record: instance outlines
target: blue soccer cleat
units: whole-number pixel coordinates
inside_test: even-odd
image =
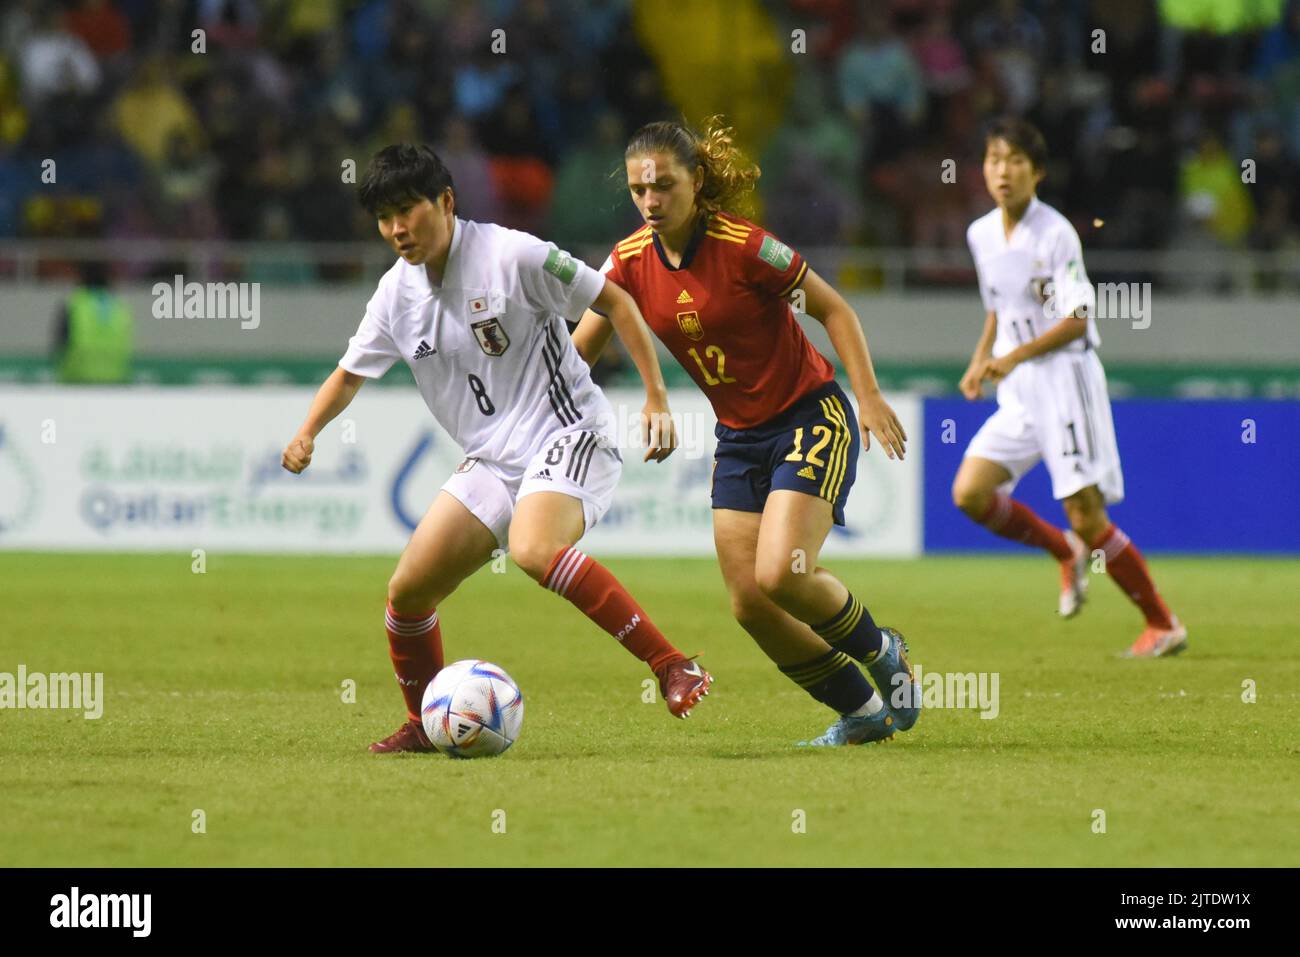
[[[907,657],[908,647],[902,635],[892,628],[881,628],[881,632],[889,638],[889,648],[885,653],[880,654],[867,665],[869,673],[895,719],[897,731],[908,731],[918,720],[921,708],[921,690],[915,681],[912,667]]]
[[[859,716],[845,715],[827,729],[824,734],[810,741],[798,743],[800,747],[814,747],[856,745],[888,740],[895,732],[897,724],[887,705],[874,715],[865,715]]]

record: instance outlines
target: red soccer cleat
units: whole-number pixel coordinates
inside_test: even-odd
[[[1149,625],[1125,654],[1124,657],[1133,658],[1153,658],[1176,655],[1187,648],[1187,630],[1176,617],[1172,617],[1172,629],[1163,629]]]
[[[427,736],[419,720],[409,719],[396,731],[384,739],[369,745],[369,751],[376,753],[413,752],[419,753],[436,751],[436,749]]]
[[[702,697],[707,695],[713,679],[711,675],[705,671],[692,659],[680,659],[666,665],[657,673],[660,683],[660,688],[671,715],[685,719]]]

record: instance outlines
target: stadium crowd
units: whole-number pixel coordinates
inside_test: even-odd
[[[0,15],[0,238],[73,237],[309,241],[350,240],[374,235],[343,175],[349,158],[361,173],[371,152],[393,141],[431,141],[453,171],[461,211],[582,248],[606,246],[638,225],[620,181],[622,147],[631,130],[651,119],[724,111],[764,169],[755,214],[792,245],[964,248],[966,224],[989,207],[979,166],[981,123],[1003,112],[1028,116],[1045,132],[1052,158],[1041,194],[1082,227],[1100,218],[1107,226],[1084,240],[1090,247],[1289,250],[1300,248],[1300,0],[1000,0],[974,3],[961,0],[642,0],[14,0]],[[322,276],[308,260],[264,278],[306,282]],[[946,159],[955,159],[951,184],[940,179]]]

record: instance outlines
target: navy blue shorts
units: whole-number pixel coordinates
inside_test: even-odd
[[[715,429],[718,442],[713,471],[712,508],[761,512],[772,489],[788,489],[819,497],[832,504],[834,524],[845,525],[844,507],[856,474],[856,464],[860,451],[860,437],[852,406],[842,389],[832,380],[767,422],[753,428],[737,430],[718,424]]]

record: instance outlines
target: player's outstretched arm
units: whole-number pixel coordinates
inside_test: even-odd
[[[614,327],[606,317],[587,309],[572,333],[572,341],[580,356],[590,367],[594,365],[607,346],[614,333]]]
[[[301,473],[310,463],[316,435],[349,405],[364,381],[364,377],[338,367],[326,380],[316,394],[306,419],[293,439],[289,443],[282,454],[282,467],[294,473]]]
[[[870,447],[870,434],[877,437],[889,458],[903,459],[907,437],[895,412],[882,397],[874,371],[862,325],[855,311],[835,290],[810,268],[801,287],[805,297],[807,312],[825,326],[833,346],[845,369],[858,402],[864,451]]]
[[[677,446],[676,433],[669,408],[666,386],[650,332],[633,298],[614,282],[606,279],[602,290],[592,307],[603,312],[636,366],[645,385],[647,400],[642,412],[642,432],[648,444],[645,460],[664,461]]]

